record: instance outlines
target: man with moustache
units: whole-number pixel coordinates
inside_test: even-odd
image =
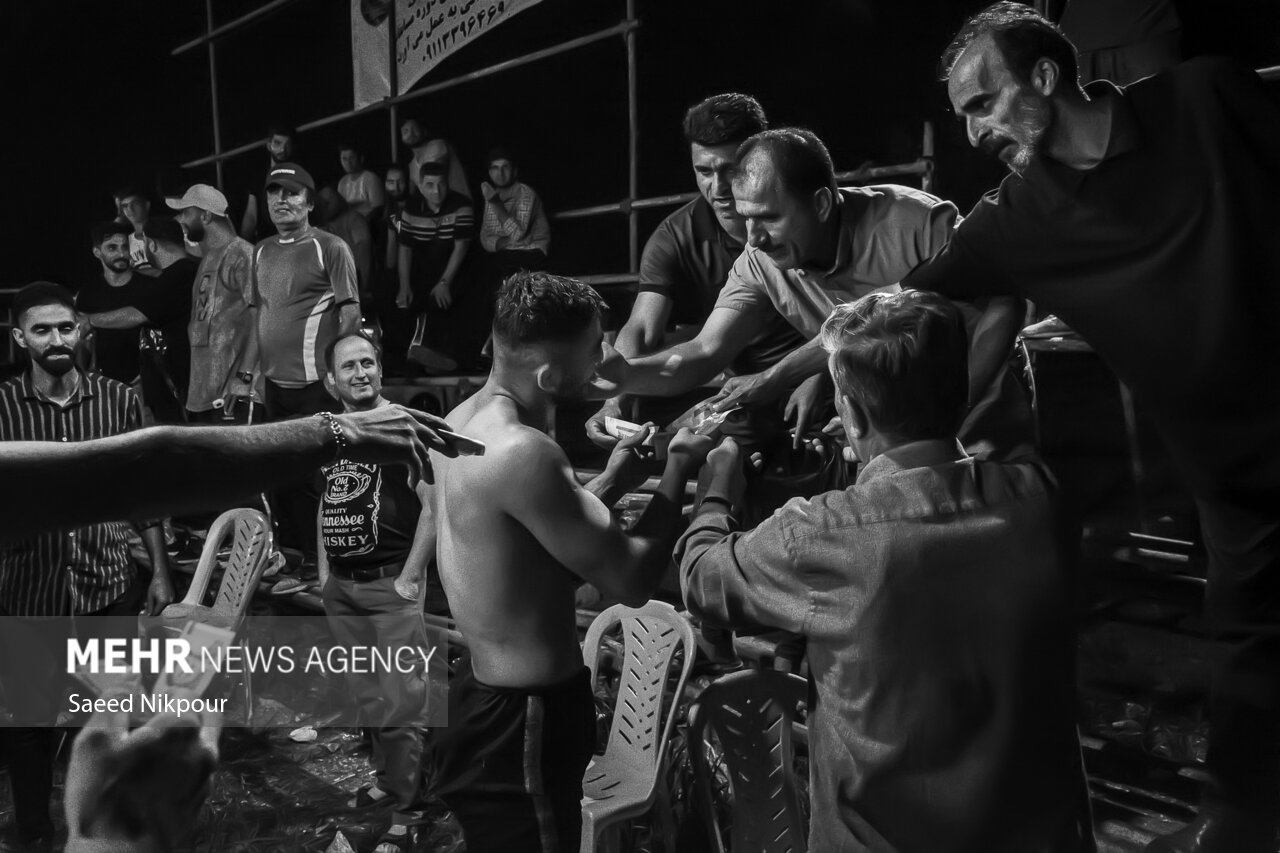
[[[648,355],[678,342],[669,338],[671,330],[682,326],[696,329],[708,320],[731,269],[747,242],[745,220],[737,214],[730,180],[738,145],[769,126],[761,105],[750,95],[726,93],[709,97],[689,108],[682,123],[699,196],[664,219],[649,238],[642,253],[637,294],[628,319],[618,334],[614,347],[627,359]],[[761,332],[733,359],[733,369],[750,374],[769,366],[805,342],[776,311]],[[624,397],[608,400],[587,423],[588,438],[601,447],[612,448],[618,441],[604,430],[605,416],[629,418],[623,411]],[[677,401],[642,401],[643,413],[665,421],[679,414],[694,401],[683,396]]]
[[[322,468],[323,484],[318,521],[318,569],[326,615],[336,646],[426,650],[429,645],[421,615],[427,563],[434,557],[436,536],[430,515],[426,481],[413,482],[405,465],[373,465],[342,459]],[[419,817],[420,767],[427,699],[426,671],[415,666],[410,673],[398,668],[378,673],[349,673],[348,686],[360,710],[363,725],[371,727],[376,784],[362,789],[349,804],[353,808],[372,806],[387,800],[395,807],[388,840],[405,839],[411,822]],[[325,353],[329,382],[346,413],[365,411],[392,405],[381,396],[382,376],[379,349],[362,332],[335,339]]]
[[[211,423],[224,421],[225,416],[241,424],[247,420],[250,406],[262,404],[262,384],[257,355],[256,309],[248,303],[253,247],[234,232],[227,217],[228,201],[219,190],[206,184],[194,184],[179,198],[165,199],[190,242],[201,247],[201,259],[192,290],[192,308],[187,332],[190,344],[190,374],[186,406],[191,421]]]
[[[254,243],[269,236],[273,231],[268,202],[264,194],[251,190],[246,195],[246,202],[239,233],[247,242]],[[283,163],[294,160],[296,131],[290,126],[278,124],[269,127],[265,147],[269,156],[268,172]]]
[[[152,563],[152,580],[144,584],[129,552],[128,522],[117,521],[56,530],[8,540],[0,548],[0,668],[6,688],[6,701],[16,721],[38,728],[2,728],[9,765],[18,833],[25,849],[48,849],[54,833],[49,814],[57,713],[65,708],[59,700],[59,650],[51,649],[35,619],[75,616],[78,633],[96,634],[102,629],[87,617],[125,616],[135,620],[140,609],[155,616],[174,599],[161,527],[157,521],[136,523]],[[103,375],[79,370],[75,358],[81,330],[71,293],[59,285],[41,281],[20,289],[13,299],[14,341],[29,357],[28,369],[0,386],[0,441],[76,442],[128,432],[141,426],[141,409],[136,395],[126,386]],[[149,473],[145,462],[135,461],[135,476],[142,479]],[[79,482],[66,487],[93,489],[96,484]]]
[[[903,283],[960,297],[984,293],[1024,295],[1080,333],[1133,391],[1136,403],[1152,416],[1196,504],[1209,561],[1205,606],[1208,622],[1231,652],[1215,666],[1208,714],[1213,731],[1206,765],[1213,777],[1196,821],[1178,834],[1153,841],[1151,851],[1271,851],[1280,819],[1280,380],[1280,351],[1273,340],[1280,320],[1280,244],[1274,228],[1274,200],[1280,196],[1280,109],[1252,71],[1223,59],[1198,58],[1120,90],[1106,81],[1079,87],[1075,49],[1052,24],[1019,3],[997,3],[970,19],[944,53],[939,71],[971,144],[1002,160],[1013,172],[971,212],[944,251]]]
[[[265,383],[264,398],[267,419],[276,420],[337,410],[337,404],[324,387],[324,351],[334,338],[358,331],[361,318],[355,264],[351,250],[340,238],[312,226],[309,219],[314,206],[315,184],[309,173],[296,163],[281,163],[267,175],[266,192],[271,217],[278,233],[255,246],[249,303],[257,309],[258,354]],[[301,483],[296,490],[284,490],[277,495],[283,543],[310,553],[314,551],[314,537],[309,533],[314,523],[317,497],[309,483]]]
[[[451,429],[486,443],[486,453],[459,465],[450,460],[435,461],[436,483],[432,490],[441,577],[459,630],[468,638],[469,654],[459,665],[449,687],[448,727],[436,731],[427,766],[435,791],[457,816],[469,851],[577,851],[580,838],[582,779],[595,743],[594,701],[575,626],[574,590],[583,579],[625,603],[639,606],[656,590],[678,532],[685,480],[699,468],[713,441],[684,430],[673,439],[659,489],[636,527],[625,533],[608,509],[636,480],[629,459],[646,430],[619,444],[601,476],[582,487],[561,447],[546,433],[555,401],[581,399],[602,353],[601,299],[591,288],[573,280],[538,272],[520,272],[510,277],[499,292],[493,325],[494,365],[485,386],[446,416]]]

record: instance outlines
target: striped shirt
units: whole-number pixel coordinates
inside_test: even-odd
[[[338,307],[358,300],[357,275],[352,251],[343,240],[325,231],[309,227],[288,240],[277,235],[258,243],[254,253],[250,304],[258,306],[259,356],[263,375],[278,385],[297,388],[319,381],[324,374],[323,352],[339,330]]]
[[[538,250],[548,254],[550,241],[550,229],[540,198],[534,190],[526,184],[518,182],[498,191],[497,199],[486,201],[480,232],[480,243],[487,252],[529,250]],[[504,222],[500,222],[494,209],[495,204],[502,204],[510,216]]]
[[[119,521],[49,532],[0,544],[0,614],[29,617],[92,613],[110,605],[132,586],[138,575],[128,547],[129,522]],[[38,395],[29,371],[0,385],[0,441],[79,441],[110,436],[136,429],[141,425],[140,401],[129,387],[96,373],[82,374],[80,385],[65,407]],[[45,483],[20,485],[9,483],[6,488],[21,488],[31,499],[54,503],[60,491],[97,487],[92,483]]]

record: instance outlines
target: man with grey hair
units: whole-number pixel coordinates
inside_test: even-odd
[[[1052,482],[1038,461],[1009,464],[966,456],[955,439],[968,402],[967,337],[963,317],[954,304],[931,293],[875,293],[835,308],[820,330],[850,450],[863,464],[854,485],[809,499],[793,499],[753,530],[738,531],[744,487],[742,454],[731,438],[711,452],[700,483],[701,501],[676,553],[686,605],[704,621],[736,629],[778,629],[805,636],[815,701],[809,720],[813,809],[808,849],[947,853],[953,851],[1076,853],[1093,849],[1074,719],[1074,641],[1068,584],[1070,547],[1060,534]]]

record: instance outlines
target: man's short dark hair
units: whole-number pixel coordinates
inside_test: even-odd
[[[297,134],[296,128],[291,125],[280,123],[273,123],[267,127],[267,139],[276,136],[282,136],[287,137],[291,140],[295,139]]]
[[[75,311],[75,300],[73,294],[65,287],[56,283],[45,281],[36,281],[25,286],[16,292],[12,299],[11,310],[16,323],[20,324],[25,314],[33,308],[48,305],[59,305]]]
[[[495,145],[489,151],[485,162],[487,166],[491,166],[496,160],[506,160],[510,162],[514,168],[518,163],[509,148],[503,145]]]
[[[343,141],[336,147],[339,153],[350,150],[362,158],[364,157],[364,152],[362,147],[349,141]]]
[[[944,297],[923,291],[905,291],[898,293],[872,293],[854,302],[837,306],[821,327],[821,343],[829,355],[837,390],[863,405],[873,425],[881,432],[901,440],[954,439],[967,411],[968,387],[968,342],[963,318],[958,308]]]
[[[184,236],[182,226],[172,217],[167,215],[151,216],[143,228],[143,235],[147,238],[163,244],[180,247],[184,245]]]
[[[382,358],[382,350],[369,334],[362,330],[358,330],[344,335],[339,335],[324,348],[324,363],[328,372],[332,372],[334,368],[334,355],[337,347],[341,342],[353,338],[359,338],[368,342],[374,351],[377,362],[381,366]]]
[[[441,177],[448,175],[448,169],[445,163],[436,161],[429,161],[422,164],[419,169],[419,176],[426,175]]]
[[[604,313],[604,300],[589,286],[573,279],[544,272],[521,271],[512,275],[502,284],[497,297],[493,327],[494,338],[510,347],[546,342],[558,342],[572,340]]]
[[[752,96],[735,93],[725,93],[711,96],[688,109],[683,119],[683,131],[687,142],[708,147],[741,143],[750,137],[768,129],[768,121],[761,105]]]
[[[984,9],[968,19],[942,54],[938,68],[939,80],[946,82],[959,58],[972,43],[989,34],[1015,78],[1022,83],[1028,83],[1035,64],[1042,57],[1050,59],[1058,65],[1061,79],[1073,86],[1078,86],[1078,70],[1076,49],[1059,28],[1027,5],[1003,0]]]
[[[735,158],[739,171],[751,153],[758,150],[768,157],[783,186],[793,195],[808,197],[820,189],[826,188],[834,195],[837,190],[834,166],[830,153],[823,142],[811,131],[801,128],[779,128],[761,132],[750,137],[739,148]]]
[[[130,197],[137,196],[141,196],[146,197],[133,185],[125,185],[116,189],[113,193],[113,198],[117,200],[122,201]]]
[[[93,225],[91,229],[91,248],[99,248],[106,240],[115,235],[129,236],[134,232],[131,226],[115,220],[104,220]]]
[[[388,175],[392,172],[398,172],[403,175],[407,180],[408,176],[408,168],[405,166],[393,163],[387,167],[384,176]]]

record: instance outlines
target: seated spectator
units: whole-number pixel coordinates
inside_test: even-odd
[[[379,221],[370,223],[374,247],[373,254],[375,267],[372,302],[364,305],[366,311],[373,310],[365,315],[375,317],[382,334],[383,362],[387,375],[401,375],[405,368],[405,356],[412,333],[412,324],[406,314],[396,306],[396,297],[399,289],[397,272],[398,244],[392,223],[401,214],[410,195],[406,167],[394,164],[386,169],[384,184],[386,200]]]
[[[344,173],[337,186],[337,191],[346,201],[352,210],[364,217],[366,221],[371,224],[377,220],[385,201],[383,184],[374,172],[364,168],[364,156],[362,151],[353,144],[344,143],[339,146],[340,160]]]
[[[1068,582],[1070,548],[1059,523],[1053,483],[1038,460],[1013,465],[967,457],[956,440],[969,395],[965,322],[956,306],[930,293],[873,294],[835,309],[820,331],[851,452],[864,463],[854,486],[810,499],[795,498],[752,531],[735,532],[744,481],[738,447],[729,439],[709,457],[693,522],[675,551],[690,612],[726,627],[767,626],[805,635],[815,700],[809,719],[812,807],[809,850],[892,850],[901,853],[1080,851],[1093,849],[1074,716],[1074,642]]]
[[[457,353],[455,344],[459,337],[456,325],[470,299],[468,277],[464,275],[464,264],[474,231],[474,216],[471,200],[464,195],[454,193],[447,182],[445,165],[433,162],[423,164],[420,170],[419,195],[412,199],[394,223],[399,246],[397,264],[399,287],[396,306],[409,311],[417,320],[407,357],[432,372],[448,372],[457,368],[457,356],[472,356]],[[463,303],[454,311],[457,302]]]
[[[344,197],[331,186],[324,186],[317,192],[316,225],[344,240],[352,252],[355,261],[361,299],[366,302],[369,297],[368,290],[371,285],[373,256],[371,232],[368,222],[357,211],[350,207]]]
[[[413,152],[408,167],[408,176],[411,194],[418,190],[419,184],[419,172],[423,163],[439,163],[445,165],[449,191],[465,197],[469,192],[467,179],[461,164],[451,146],[445,139],[432,136],[425,131],[417,119],[410,118],[402,123],[400,131],[402,142]]]
[[[541,271],[545,269],[550,242],[550,228],[540,197],[529,185],[519,181],[516,162],[505,148],[495,147],[489,152],[488,163],[489,181],[482,182],[481,189],[485,202],[479,238],[498,283],[517,270]]]

